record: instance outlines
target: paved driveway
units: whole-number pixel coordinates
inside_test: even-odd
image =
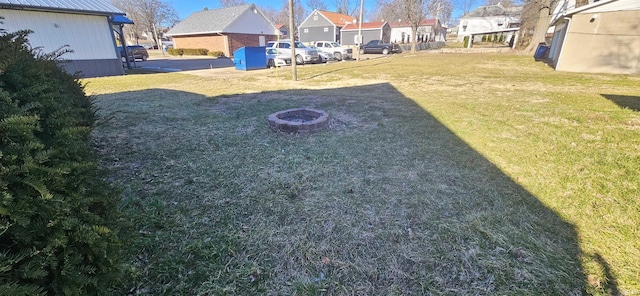
[[[131,63],[132,68],[136,68],[153,70],[170,72],[185,71],[210,69],[229,68],[234,70],[234,64],[232,59],[226,58],[214,58],[206,56],[201,57],[193,56],[173,57],[175,56],[152,56],[146,61],[136,61],[135,64]]]
[[[190,71],[203,72],[198,70],[209,70],[213,69],[217,72],[247,72],[235,70],[235,66],[232,59],[228,58],[214,58],[206,56],[185,56],[181,57],[165,55],[166,56],[156,55],[151,55],[147,61],[139,61],[131,62],[131,68],[144,69],[162,72],[175,72]],[[381,58],[387,56],[376,54],[367,54],[361,57],[363,60]],[[348,60],[342,62],[352,62],[356,60]],[[303,65],[306,66],[316,66],[314,65]]]

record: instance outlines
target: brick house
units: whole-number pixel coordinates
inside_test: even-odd
[[[267,41],[276,40],[281,31],[253,4],[245,5],[195,12],[168,31],[166,35],[172,38],[174,48],[205,48],[211,51],[222,51],[227,57],[231,56],[236,49],[247,46],[266,46]]]

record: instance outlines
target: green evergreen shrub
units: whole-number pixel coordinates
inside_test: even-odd
[[[180,48],[176,49],[174,48],[170,48],[167,52],[171,55],[183,55],[181,54],[188,55],[207,55],[209,51],[208,49],[200,48]],[[182,54],[179,53],[182,52]]]
[[[482,42],[486,42],[487,40],[487,35],[483,35],[482,38]]]
[[[465,36],[463,39],[463,44],[464,48],[467,48],[469,44],[470,40],[470,36]]]
[[[505,39],[504,40],[504,35],[502,32],[499,37],[499,40],[497,40],[501,43],[503,43]]]
[[[60,51],[52,54],[40,54],[28,45],[28,31],[10,33],[0,29],[0,295],[88,295],[109,294],[121,276],[120,232],[122,225],[118,210],[119,195],[105,180],[103,172],[98,168],[89,136],[96,119],[95,109],[76,76],[64,72],[57,65]]]
[[[215,57],[224,57],[224,53],[221,51],[211,51],[210,53],[209,51],[207,55]]]

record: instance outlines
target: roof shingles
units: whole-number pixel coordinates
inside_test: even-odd
[[[201,34],[212,33],[217,33],[224,32],[225,28],[229,26],[235,19],[247,10],[254,6],[251,4],[245,5],[195,12],[179,23],[166,34],[170,36],[177,35]]]
[[[318,10],[319,14],[320,13],[331,22],[335,25],[338,26],[344,26],[350,23],[352,23],[356,22],[356,19],[350,16],[343,14],[328,11]]]
[[[362,28],[363,30],[372,29],[379,29],[383,27],[387,22],[363,22],[362,24]],[[351,30],[358,30],[359,28],[359,24],[355,23],[356,24],[349,24],[342,28],[342,31]]]

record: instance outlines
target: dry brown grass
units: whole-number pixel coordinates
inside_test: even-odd
[[[264,70],[233,78],[171,74],[138,75],[91,80],[87,90],[98,94],[98,105],[112,118],[94,134],[115,182],[124,188],[123,207],[135,222],[137,236],[131,241],[132,279],[126,289],[134,288],[140,294],[390,295],[466,294],[561,295],[632,293],[640,289],[637,281],[638,259],[638,157],[637,111],[620,108],[601,94],[640,95],[636,77],[557,73],[524,57],[497,55],[398,55],[386,59],[299,68],[300,82],[287,81],[288,73]],[[266,123],[267,114],[292,107],[312,107],[327,111],[332,117],[328,130],[314,134],[291,135],[270,131]]]

